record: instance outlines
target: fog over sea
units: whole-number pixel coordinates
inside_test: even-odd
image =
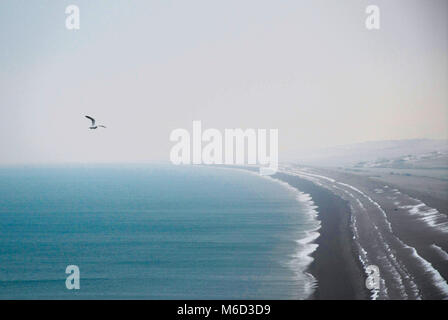
[[[244,171],[209,167],[157,165],[75,165],[77,166],[0,167],[0,299],[216,299],[305,299],[312,293],[314,279],[304,271],[312,260],[308,256],[316,247],[309,242],[318,235],[315,231],[319,224],[316,220],[314,208],[308,197],[282,183]],[[79,265],[81,279],[80,290],[67,290],[65,286],[65,270],[68,265]]]

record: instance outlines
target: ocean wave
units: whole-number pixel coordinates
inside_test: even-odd
[[[376,233],[380,240],[378,245],[380,245],[387,254],[381,254],[380,258],[383,262],[383,267],[389,271],[393,276],[393,278],[401,293],[404,298],[408,297],[403,280],[403,273],[405,278],[409,278],[407,271],[405,271],[397,260],[395,255],[385,241],[375,223],[371,221],[372,225],[376,231]],[[358,257],[363,267],[364,273],[369,276],[368,266],[372,264],[368,257],[368,252],[362,247],[357,225],[356,215],[352,213],[352,221],[351,225],[354,236],[354,242],[359,254]],[[385,280],[381,277],[380,282],[380,288],[376,289],[374,288],[370,289],[371,294],[370,296],[371,300],[376,300],[380,297],[384,299],[388,297],[388,292]],[[350,192],[335,186],[335,188],[344,192],[354,199],[363,212],[367,213],[366,209],[362,202]],[[350,208],[355,212],[352,207]],[[378,256],[378,253],[374,254]]]
[[[448,299],[448,284],[445,279],[441,276],[437,269],[434,268],[432,264],[420,256],[415,248],[406,245],[407,248],[412,251],[412,256],[414,256],[421,263],[425,270],[430,276],[432,279],[434,284],[444,295],[444,299]]]
[[[448,285],[444,278],[440,274],[437,269],[434,268],[432,264],[419,255],[417,251],[414,247],[409,246],[396,236],[395,236],[393,231],[392,226],[387,217],[387,215],[383,208],[375,201],[367,195],[358,189],[350,185],[343,183],[338,183],[352,189],[363,195],[366,198],[374,205],[379,209],[383,216],[390,232],[401,245],[406,249],[411,250],[411,256],[415,258],[420,264],[423,268],[426,274],[430,276],[435,287],[437,287],[448,299]],[[415,283],[411,279],[410,283],[414,293],[417,298],[421,298],[418,288]],[[403,265],[399,264],[398,265],[406,275],[406,278],[409,279],[410,275],[405,269]],[[392,190],[399,195],[401,193],[396,189]],[[420,201],[418,208],[422,207],[422,202]],[[395,260],[396,260],[395,254],[390,256]],[[414,211],[414,213],[418,213],[419,211]],[[413,206],[414,210],[415,210],[416,206]],[[385,241],[383,242],[389,247]],[[426,220],[431,222],[431,219]],[[432,214],[430,213],[426,212],[426,214]],[[418,199],[413,199],[418,201]]]
[[[321,179],[327,183],[331,183],[333,189],[342,189],[335,186],[336,183],[352,190],[359,194],[378,210],[381,214],[383,218],[383,222],[388,235],[392,237],[401,247],[409,252],[409,257],[412,257],[423,270],[422,274],[428,276],[431,280],[432,284],[448,299],[448,286],[447,282],[434,267],[431,263],[420,256],[416,249],[403,242],[393,231],[392,226],[384,209],[374,200],[364,192],[357,188],[351,185],[337,181],[333,179],[301,170],[294,169],[286,173],[295,175],[314,182]],[[383,256],[385,265],[397,283],[400,291],[403,298],[410,298],[405,287],[408,286],[413,298],[422,299],[421,294],[414,278],[403,263],[398,259],[397,252],[391,248],[377,226],[373,223],[383,247],[385,255]],[[415,205],[403,207],[411,211],[410,214],[420,215],[422,221],[441,230],[445,231],[447,226],[445,222],[440,223],[440,219],[444,217],[435,209],[427,207],[421,200],[410,198],[417,202]],[[368,262],[368,252],[360,245],[359,241],[355,241],[357,246],[361,263],[365,268]],[[343,191],[355,199],[358,205],[364,210],[366,210],[361,201],[347,190]],[[392,189],[391,192],[396,195],[403,194],[397,189]],[[378,292],[372,292],[371,298],[374,299],[378,298]],[[353,230],[356,238],[358,229],[354,228]],[[384,284],[385,294],[387,297],[387,289]],[[355,225],[357,220],[354,220]]]
[[[441,213],[436,209],[432,208],[428,206],[423,202],[418,199],[410,198],[417,203],[414,205],[403,205],[398,208],[409,210],[407,211],[412,215],[419,216],[420,220],[427,224],[429,226],[434,228],[443,233],[448,233],[448,220],[447,216]]]
[[[308,297],[312,295],[317,286],[317,281],[314,276],[307,272],[306,271],[314,259],[311,255],[318,248],[318,244],[313,242],[321,235],[318,231],[321,227],[321,222],[317,219],[318,213],[318,206],[316,206],[310,194],[305,193],[292,186],[286,182],[269,176],[262,176],[265,178],[276,182],[282,185],[282,186],[295,193],[297,201],[302,205],[303,211],[308,218],[307,225],[311,225],[309,229],[304,231],[296,241],[297,245],[297,249],[291,257],[292,259],[289,264],[297,276],[298,280],[306,279],[304,289]]]
[[[417,285],[414,281],[413,278],[403,263],[400,262],[397,258],[397,253],[389,245],[381,233],[376,225],[373,225],[378,232],[378,237],[380,238],[381,242],[384,247],[387,254],[385,257],[385,261],[388,261],[388,268],[394,278],[398,283],[398,287],[403,298],[409,298],[405,288],[404,279],[407,282],[411,290],[413,296],[417,299],[421,299],[420,291]],[[354,190],[360,194],[379,210],[383,217],[383,221],[387,227],[386,229],[396,240],[402,247],[415,249],[411,247],[406,244],[394,234],[391,223],[390,222],[385,211],[379,204],[366,194],[360,190],[348,184],[338,182],[339,184]]]
[[[351,225],[353,233],[353,239],[358,252],[358,258],[363,268],[365,275],[369,276],[367,268],[370,264],[368,259],[367,252],[362,246],[359,239],[359,234],[357,226],[356,216],[352,214],[351,219]],[[371,300],[377,300],[380,296],[380,290],[375,288],[370,289],[371,294],[370,296]],[[380,288],[385,288],[385,296],[387,296],[387,290],[384,279],[380,277]]]
[[[448,253],[439,246],[435,244],[432,244],[430,247],[434,249],[439,255],[440,256],[441,256],[443,260],[448,261]]]
[[[296,199],[300,204],[305,215],[309,219],[305,223],[310,229],[302,231],[296,240],[297,248],[294,253],[290,256],[291,260],[287,263],[296,276],[296,280],[303,285],[304,296],[299,298],[309,298],[314,292],[317,286],[317,281],[315,277],[307,271],[307,270],[314,259],[311,255],[319,246],[314,242],[320,235],[319,230],[321,227],[321,222],[317,219],[318,215],[318,207],[314,202],[310,194],[302,192],[285,181],[267,175],[261,176],[258,172],[237,168],[228,168],[234,170],[243,171],[274,182],[287,189],[294,194]]]

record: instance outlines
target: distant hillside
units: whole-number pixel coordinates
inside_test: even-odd
[[[410,140],[400,140],[376,141],[347,145],[312,151],[308,151],[302,155],[296,158],[296,162],[300,164],[331,166],[383,167],[409,168],[422,167],[448,167],[448,140],[416,139]]]
[[[395,158],[387,159],[378,159],[374,161],[362,161],[356,164],[355,167],[362,168],[385,168],[408,169],[432,169],[439,168],[448,169],[448,154],[438,151],[433,151],[433,152],[418,154],[410,154],[403,156]]]

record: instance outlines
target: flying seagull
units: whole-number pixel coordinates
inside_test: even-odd
[[[103,125],[95,125],[95,119],[91,117],[86,115],[85,117],[88,119],[90,119],[92,123],[90,127],[88,128],[91,129],[96,129],[100,127],[105,128],[107,127]]]

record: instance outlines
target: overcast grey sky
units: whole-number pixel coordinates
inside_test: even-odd
[[[171,130],[182,127],[191,130],[192,120],[201,120],[204,128],[279,128],[280,157],[308,147],[321,147],[373,140],[419,138],[448,138],[448,0],[415,0],[265,1],[255,0],[233,1],[153,1],[97,0],[93,1],[3,0],[0,4],[0,163],[53,162],[97,162],[169,160]],[[81,30],[69,32],[65,27],[65,6],[77,4],[81,11]],[[381,30],[368,31],[365,27],[365,9],[371,3],[381,8]],[[89,131],[85,114],[92,115],[109,127],[105,130]]]

